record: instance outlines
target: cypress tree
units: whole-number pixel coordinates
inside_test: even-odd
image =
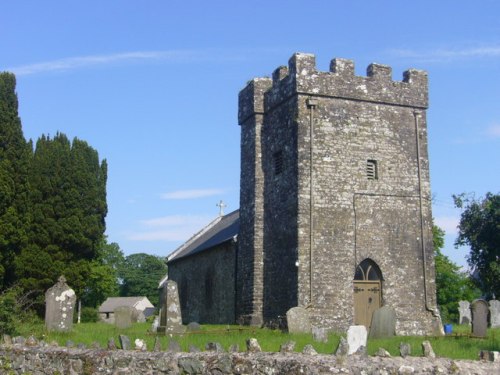
[[[18,99],[15,91],[16,81],[14,74],[5,72],[0,74],[0,289],[10,285],[14,282],[14,259],[20,252],[27,242],[27,225],[29,216],[28,203],[28,186],[27,182],[28,166],[31,150],[31,144],[26,141],[23,135],[20,119],[18,115]]]
[[[77,294],[82,296],[91,270],[91,262],[98,257],[98,248],[103,239],[105,228],[105,217],[107,213],[106,194],[106,182],[107,166],[105,161],[99,163],[98,153],[85,142],[75,138],[72,144],[64,134],[58,133],[53,139],[43,135],[38,139],[32,160],[29,176],[30,188],[30,200],[32,213],[29,246],[25,247],[16,262],[18,274],[21,284],[25,290],[37,291],[41,303],[44,290],[51,286],[60,274],[64,274]],[[41,261],[45,266],[40,270]]]

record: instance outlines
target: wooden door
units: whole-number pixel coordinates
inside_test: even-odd
[[[371,325],[371,320],[373,312],[381,307],[381,296],[380,281],[360,281],[356,280],[354,283],[354,308],[355,312],[354,321],[354,325],[363,325],[369,329]]]

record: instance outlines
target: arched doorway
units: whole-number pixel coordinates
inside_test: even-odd
[[[382,287],[381,288],[382,275],[380,269],[375,262],[370,259],[365,259],[357,266],[353,282],[354,292],[354,325],[365,325],[369,330],[371,323],[372,313],[381,306]]]

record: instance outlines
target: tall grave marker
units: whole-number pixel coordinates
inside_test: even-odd
[[[490,324],[491,328],[496,328],[500,327],[500,301],[496,300],[490,300],[489,302],[490,308],[489,306],[490,314]]]
[[[46,291],[45,296],[46,309],[45,314],[45,324],[48,331],[71,331],[73,323],[73,317],[76,299],[75,291],[66,284],[66,280],[64,276],[60,276],[57,283],[52,287]]]
[[[182,324],[182,317],[177,284],[174,280],[168,280],[165,285],[166,291],[164,292],[165,298],[163,305],[161,306],[160,325],[158,328],[158,332],[164,332],[167,334],[181,334],[185,332],[185,328]]]
[[[489,311],[488,304],[485,300],[479,299],[473,301],[471,305],[472,319],[472,335],[479,337],[486,337],[487,334],[488,320],[487,321]]]
[[[471,314],[471,310],[470,303],[467,301],[459,301],[459,324],[471,324],[471,319],[472,321]]]

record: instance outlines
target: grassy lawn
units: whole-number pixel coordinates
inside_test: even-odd
[[[207,342],[219,342],[226,350],[233,344],[238,344],[241,352],[246,349],[245,340],[251,337],[257,338],[263,351],[275,352],[279,351],[280,345],[290,340],[296,341],[296,351],[301,351],[306,344],[312,344],[318,353],[331,354],[336,350],[340,338],[339,334],[330,334],[327,343],[314,342],[311,334],[288,334],[273,330],[234,326],[224,326],[208,325],[202,327],[202,332],[192,333],[172,338],[180,344],[182,349],[187,351],[190,344],[194,345],[203,350]],[[394,356],[399,355],[399,344],[403,342],[410,343],[412,348],[412,356],[422,356],[421,344],[423,340],[429,340],[437,356],[458,359],[477,359],[480,350],[500,350],[500,329],[490,329],[486,339],[469,338],[470,328],[467,326],[453,326],[454,331],[452,335],[441,337],[427,337],[401,336],[388,339],[368,340],[368,353],[372,355],[381,347],[387,350]],[[69,339],[76,344],[83,343],[89,346],[94,342],[98,342],[105,349],[109,338],[114,338],[118,347],[119,345],[118,335],[122,334],[127,335],[132,343],[137,337],[146,341],[149,351],[153,348],[156,335],[149,331],[151,326],[149,323],[137,323],[127,329],[118,329],[113,325],[105,323],[84,323],[75,325],[72,333],[48,333],[42,324],[23,325],[21,334],[25,337],[32,335],[49,343],[55,341],[64,346]],[[163,351],[167,348],[169,337],[159,335]]]

